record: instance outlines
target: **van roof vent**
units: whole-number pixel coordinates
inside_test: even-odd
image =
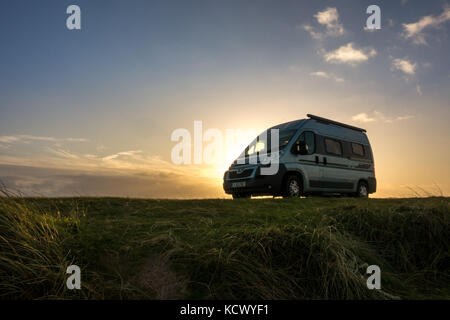
[[[332,124],[343,127],[358,131],[363,132],[367,132],[365,129],[338,122],[333,120],[328,119],[310,114],[307,114],[307,118],[308,117],[311,119],[313,119],[326,124]]]

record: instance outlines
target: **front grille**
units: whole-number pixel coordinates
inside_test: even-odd
[[[230,169],[229,174],[229,179],[238,179],[250,177],[253,172],[254,169],[246,169],[239,173],[238,172],[233,170],[232,172]]]

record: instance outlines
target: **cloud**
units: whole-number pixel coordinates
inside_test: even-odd
[[[25,196],[34,196],[38,195],[50,197],[73,196],[116,196],[120,197],[129,196],[141,198],[225,198],[222,188],[207,179],[195,179],[187,175],[182,175],[175,173],[154,172],[148,173],[136,173],[128,172],[119,174],[115,172],[83,171],[68,169],[61,169],[7,165],[0,165],[0,181],[7,189],[15,193],[19,193]]]
[[[0,136],[0,142],[5,143],[11,143],[15,142],[19,140],[19,138],[15,136]]]
[[[59,196],[85,195],[90,196],[124,196],[162,198],[184,198],[225,197],[221,186],[223,171],[219,172],[215,166],[196,165],[186,166],[179,166],[156,155],[149,155],[140,150],[121,151],[105,156],[90,153],[76,154],[60,148],[42,148],[42,152],[35,152],[19,155],[6,152],[0,153],[0,182],[4,182],[8,188],[20,191],[28,195]]]
[[[132,157],[142,152],[142,150],[133,150],[131,151],[127,151],[119,152],[115,154],[103,157],[102,160],[107,161],[116,159],[122,156],[125,156]]]
[[[12,144],[10,143],[14,143],[23,142],[27,143],[30,141],[38,141],[59,142],[85,142],[89,141],[87,139],[79,138],[61,138],[47,137],[28,135],[14,135],[10,136],[0,136],[0,142]]]
[[[339,21],[339,14],[336,8],[329,7],[324,10],[320,11],[316,14],[314,16],[316,20],[320,25],[325,26],[326,32],[321,32],[317,31],[313,26],[306,24],[301,27],[308,32],[315,39],[321,39],[327,36],[342,36],[345,32],[343,26]]]
[[[48,148],[47,149],[49,152],[54,154],[60,157],[68,159],[76,159],[80,158],[78,156],[67,151],[62,149],[58,149]]]
[[[419,95],[422,96],[423,93],[422,92],[421,86],[418,84],[416,84],[416,90]]]
[[[65,170],[65,169],[82,172],[94,172],[98,174],[112,173],[120,175],[137,174],[153,174],[157,173],[166,174],[175,174],[192,179],[199,179],[214,180],[222,177],[223,172],[211,172],[210,167],[203,165],[179,166],[163,159],[160,156],[147,154],[141,150],[134,150],[120,151],[109,155],[105,155],[89,153],[76,153],[70,152],[65,149],[52,146],[29,151],[23,150],[20,153],[15,150],[4,149],[0,154],[0,165],[11,165]]]
[[[406,115],[404,116],[399,116],[394,119],[398,121],[408,120],[414,118],[414,116],[412,115]]]
[[[405,115],[394,117],[388,117],[386,116],[382,113],[378,111],[374,111],[371,116],[364,112],[352,116],[352,120],[356,122],[364,123],[375,122],[392,123],[396,121],[402,121],[411,119],[415,117],[416,116],[410,115]]]
[[[417,22],[411,23],[403,23],[403,27],[404,31],[402,35],[406,39],[411,39],[413,43],[420,45],[427,44],[423,30],[431,28],[438,28],[444,23],[450,20],[450,6],[446,6],[441,14],[437,16],[433,16],[431,15],[420,18]]]
[[[416,85],[416,91],[419,96],[423,95],[421,87],[417,80],[415,76],[418,64],[407,59],[402,59],[398,58],[394,59],[390,58],[392,59],[392,63],[391,70],[393,71],[398,70],[402,72],[403,74],[402,79],[409,84],[410,80],[415,79]]]
[[[411,61],[406,59],[401,59],[397,58],[392,60],[392,68],[403,72],[408,75],[414,75],[415,73],[416,68],[417,64],[412,62]]]
[[[366,113],[359,113],[359,114],[352,116],[352,120],[356,122],[366,123],[369,122],[373,122],[377,120],[374,118],[368,117],[370,116]]]
[[[372,48],[358,49],[354,48],[353,42],[348,44],[337,49],[333,51],[327,52],[324,53],[324,57],[327,62],[334,63],[342,63],[346,64],[355,65],[366,61],[370,58],[376,56],[376,50]]]
[[[335,36],[344,34],[344,29],[342,25],[339,21],[339,15],[337,10],[338,9],[329,7],[322,11],[318,12],[314,17],[316,18],[318,23],[325,26],[327,30],[327,34],[330,35]]]
[[[309,32],[309,33],[313,38],[318,40],[323,38],[323,34],[319,32],[315,31],[315,29],[310,25],[303,25],[302,27],[305,31]]]
[[[336,82],[344,82],[344,79],[333,74],[334,73],[329,73],[322,71],[318,71],[316,72],[311,72],[309,75],[316,77],[328,79],[333,80]]]
[[[374,28],[369,28],[366,26],[364,26],[363,29],[364,31],[369,32],[375,32],[379,30]]]

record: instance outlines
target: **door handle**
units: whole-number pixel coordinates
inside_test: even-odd
[[[327,159],[325,156],[323,159],[323,164],[326,165],[327,165]]]

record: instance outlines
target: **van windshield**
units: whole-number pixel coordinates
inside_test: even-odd
[[[251,156],[256,154],[260,152],[266,152],[268,155],[271,151],[271,134],[270,130],[264,132],[248,146],[245,150],[245,157]],[[297,130],[295,129],[279,129],[279,150],[283,150],[289,142]]]

